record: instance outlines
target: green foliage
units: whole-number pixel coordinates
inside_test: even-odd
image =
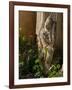
[[[62,77],[63,76],[63,72],[60,71],[61,65],[59,64],[55,64],[54,66],[53,64],[51,68],[48,72],[48,76],[49,78],[54,77]]]
[[[62,74],[64,73],[60,72],[61,65],[59,64],[53,64],[51,69],[49,70],[47,75],[45,75],[44,70],[44,68],[41,62],[41,60],[38,56],[38,48],[36,44],[36,40],[35,39],[33,40],[29,38],[29,39],[23,36],[19,36],[19,77],[20,79],[29,78],[36,78],[49,77],[49,78],[52,77],[57,77],[64,76]],[[46,54],[48,50],[46,47],[45,50]]]
[[[34,76],[35,77],[37,78],[44,77],[43,74],[43,66],[41,64],[39,59],[36,59],[35,61],[35,65],[33,66]]]
[[[34,74],[33,67],[35,64],[35,60],[36,60],[38,56],[37,52],[38,54],[37,50],[39,50],[37,48],[36,41],[34,41],[31,39],[26,38],[23,36],[24,37],[20,36],[19,39],[19,78],[27,78],[34,77]]]

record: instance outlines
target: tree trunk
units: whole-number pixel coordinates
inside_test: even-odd
[[[37,12],[36,28],[36,32],[38,44],[39,54],[39,56],[43,65],[45,73],[47,74],[48,71],[51,65],[51,63],[52,61],[55,48],[63,49],[62,48],[62,43],[63,39],[62,41],[63,36],[63,32],[62,29],[63,31],[62,26],[62,14],[55,13],[51,13]],[[43,36],[43,35],[45,31],[46,27],[45,24],[45,22],[48,27],[49,28],[51,24],[50,22],[52,22],[47,20],[48,18],[49,20],[49,15],[52,19],[54,23],[55,21],[55,26],[53,23],[54,27],[52,28],[51,28],[50,32],[48,29],[46,30],[49,34],[49,36],[52,36],[52,41],[50,42],[45,43],[46,39],[46,37],[44,41]],[[50,38],[51,40],[51,37]],[[48,39],[47,40],[48,42]]]

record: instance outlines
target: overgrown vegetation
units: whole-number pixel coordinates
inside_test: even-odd
[[[46,76],[44,72],[43,65],[42,66],[41,61],[38,56],[38,48],[36,44],[36,40],[31,38],[25,38],[24,36],[20,36],[19,39],[19,79],[30,78],[37,78],[50,77],[48,78],[55,77],[59,77],[63,76],[63,72],[59,69],[61,69],[61,65],[63,64],[59,63],[52,63],[52,65],[50,69],[51,70],[49,70],[47,75]]]

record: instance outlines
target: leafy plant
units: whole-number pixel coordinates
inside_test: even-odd
[[[36,78],[49,77],[49,78],[54,77],[59,77],[63,76],[63,72],[60,71],[61,65],[60,63],[54,64],[56,63],[52,64],[52,65],[50,69],[49,68],[48,73],[49,74],[45,75],[44,70],[44,68],[41,62],[41,59],[44,57],[42,56],[44,55],[40,54],[39,53],[40,57],[38,55],[38,48],[36,42],[36,41],[34,38],[33,40],[29,38],[24,37],[26,36],[21,36],[20,34],[19,39],[19,77],[20,79],[29,78]],[[48,49],[46,48],[45,48],[45,49],[46,54]],[[57,59],[56,60],[57,62]]]
[[[49,78],[54,77],[62,77],[63,76],[63,72],[60,71],[61,65],[59,64],[55,64],[54,66],[53,64],[51,68],[48,72],[48,76]]]

